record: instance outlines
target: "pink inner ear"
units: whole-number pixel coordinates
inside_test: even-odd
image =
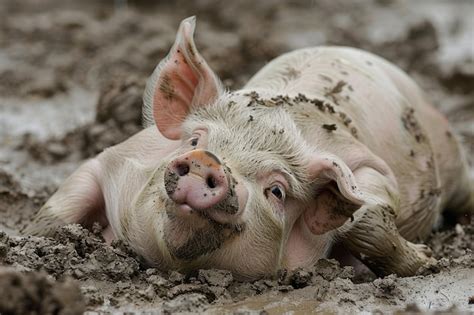
[[[181,125],[193,106],[202,106],[210,103],[217,98],[221,91],[219,80],[196,49],[193,38],[195,23],[194,16],[182,21],[174,44],[169,54],[157,67],[147,84],[144,100],[146,109],[150,108],[157,127],[164,136],[175,141],[181,137]]]
[[[313,157],[310,161],[308,168],[308,172],[312,179],[329,179],[335,181],[341,194],[349,201],[355,205],[362,205],[364,202],[362,193],[358,187],[358,185],[355,180],[355,176],[345,162],[338,157],[334,155],[326,153],[321,153],[323,154],[313,156]]]
[[[169,59],[162,69],[162,74],[157,83],[153,100],[153,112],[157,126],[164,135],[171,139],[179,139],[181,134],[180,127],[182,122],[188,114],[197,86],[199,82],[198,78],[188,64],[181,51],[177,48],[176,51],[172,52]]]
[[[344,224],[348,217],[343,214],[334,208],[338,206],[338,205],[334,195],[330,192],[324,192],[319,195],[315,203],[311,205],[307,208],[303,214],[303,217],[309,229],[313,234],[320,235],[329,232],[329,231],[339,227]]]
[[[182,52],[178,49],[171,56],[174,60],[170,60],[167,66],[163,70],[165,74],[169,73],[171,80],[174,84],[174,92],[176,97],[176,101],[182,102],[186,104],[190,104],[191,103],[196,89],[199,82],[199,79],[197,75],[189,65],[186,60]]]

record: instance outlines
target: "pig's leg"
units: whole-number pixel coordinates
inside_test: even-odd
[[[105,215],[103,194],[98,181],[98,177],[100,173],[100,164],[95,158],[85,163],[68,178],[64,182],[57,191],[46,203],[39,211],[33,221],[23,232],[27,234],[38,235],[48,235],[57,227],[67,224],[74,223],[80,223],[89,228],[94,222],[98,222],[103,226],[107,226],[107,220]]]
[[[412,243],[406,240],[400,235],[395,223],[395,218],[399,207],[397,187],[395,181],[371,168],[362,168],[354,172],[359,187],[365,194],[367,203],[354,213],[354,220],[346,222],[338,231],[337,236],[341,238],[344,244],[355,256],[360,258],[364,263],[378,275],[384,275],[395,273],[401,276],[409,276],[414,274],[424,263],[433,262],[430,249],[426,245]]]

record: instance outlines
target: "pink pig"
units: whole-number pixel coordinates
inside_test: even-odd
[[[197,50],[193,40],[195,18],[182,20],[175,43],[168,56],[160,62],[147,84],[144,97],[144,118],[147,128],[126,141],[107,150],[84,164],[65,181],[39,212],[34,222],[26,231],[35,234],[49,234],[56,226],[78,222],[89,228],[96,220],[106,227],[104,235],[108,241],[115,238],[124,240],[152,265],[162,269],[223,268],[245,279],[270,275],[281,268],[307,267],[326,255],[337,242],[341,244],[378,274],[413,275],[420,266],[432,260],[428,246],[412,242],[426,237],[439,219],[443,208],[458,216],[473,212],[474,196],[464,157],[447,121],[428,102],[422,92],[408,76],[392,64],[367,52],[345,47],[317,47],[294,51],[275,59],[258,72],[242,90],[228,92]]]

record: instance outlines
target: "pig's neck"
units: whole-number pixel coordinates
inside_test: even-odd
[[[333,242],[331,235],[328,233],[321,235],[313,235],[308,229],[301,216],[294,224],[287,240],[285,254],[283,260],[283,266],[289,269],[294,269],[300,267],[305,267],[313,265],[318,260],[321,258],[326,258]]]

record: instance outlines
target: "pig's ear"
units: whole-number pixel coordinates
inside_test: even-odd
[[[339,158],[333,155],[327,154],[317,155],[311,158],[308,168],[309,175],[312,180],[320,184],[316,193],[315,200],[308,205],[303,214],[304,221],[311,232],[318,235],[323,234],[344,224],[348,218],[351,218],[353,213],[364,204],[363,195],[359,189],[352,172],[348,166]]]
[[[217,77],[196,49],[193,37],[195,26],[195,17],[190,17],[181,22],[175,42],[167,57],[160,62],[147,82],[143,100],[144,104],[143,112],[145,125],[156,124],[161,133],[166,137],[173,140],[179,139],[181,135],[181,126],[192,107],[206,105],[215,100],[222,91],[222,85]]]

